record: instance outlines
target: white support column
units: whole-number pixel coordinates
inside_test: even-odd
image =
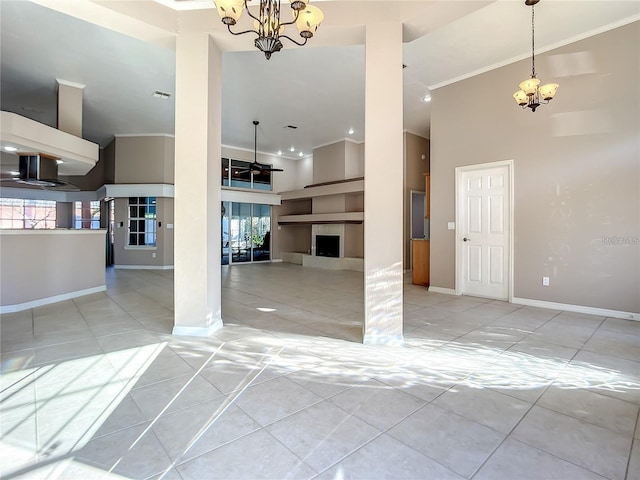
[[[220,218],[221,194],[220,158],[221,152],[221,53],[209,35],[204,33],[178,35],[176,49],[175,180],[174,286],[175,308],[175,322],[173,333],[177,335],[208,336],[222,326],[221,311],[221,222]]]
[[[403,320],[403,175],[402,28],[401,22],[367,24],[366,31],[365,117],[365,178],[364,233],[365,315],[363,336],[365,344],[401,344],[403,340],[402,324]]]

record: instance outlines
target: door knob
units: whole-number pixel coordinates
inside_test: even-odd
[[[471,240],[470,238],[464,237],[463,240],[465,242],[467,242]]]

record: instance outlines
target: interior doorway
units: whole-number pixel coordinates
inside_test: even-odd
[[[505,161],[456,168],[456,294],[469,295],[511,301],[513,296],[512,280],[513,270],[512,254],[513,250],[513,160]]]

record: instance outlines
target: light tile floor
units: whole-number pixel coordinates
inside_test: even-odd
[[[224,328],[208,339],[172,336],[173,272],[109,270],[107,292],[1,317],[1,413],[0,474],[5,478],[308,479],[640,479],[640,323],[431,293],[404,281],[404,347],[362,346],[363,274],[309,269],[283,263],[225,267],[222,272]]]

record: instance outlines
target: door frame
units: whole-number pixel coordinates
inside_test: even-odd
[[[456,167],[455,170],[455,280],[455,295],[462,295],[462,282],[464,266],[462,260],[462,240],[459,236],[462,215],[461,213],[462,203],[461,201],[462,189],[460,189],[460,183],[463,173],[492,168],[506,166],[508,170],[509,186],[508,200],[509,204],[509,214],[508,219],[509,225],[507,230],[509,236],[508,243],[509,247],[508,270],[508,302],[513,304],[514,293],[513,288],[514,266],[514,193],[515,189],[514,180],[514,159],[500,161]]]
[[[409,262],[407,270],[411,270],[413,263],[413,250],[412,246],[413,232],[413,198],[414,194],[416,194],[424,196],[426,201],[426,192],[418,190],[410,190],[409,201],[409,218],[407,235],[409,247]],[[426,211],[426,203],[423,211]],[[423,217],[423,222],[425,219]]]

